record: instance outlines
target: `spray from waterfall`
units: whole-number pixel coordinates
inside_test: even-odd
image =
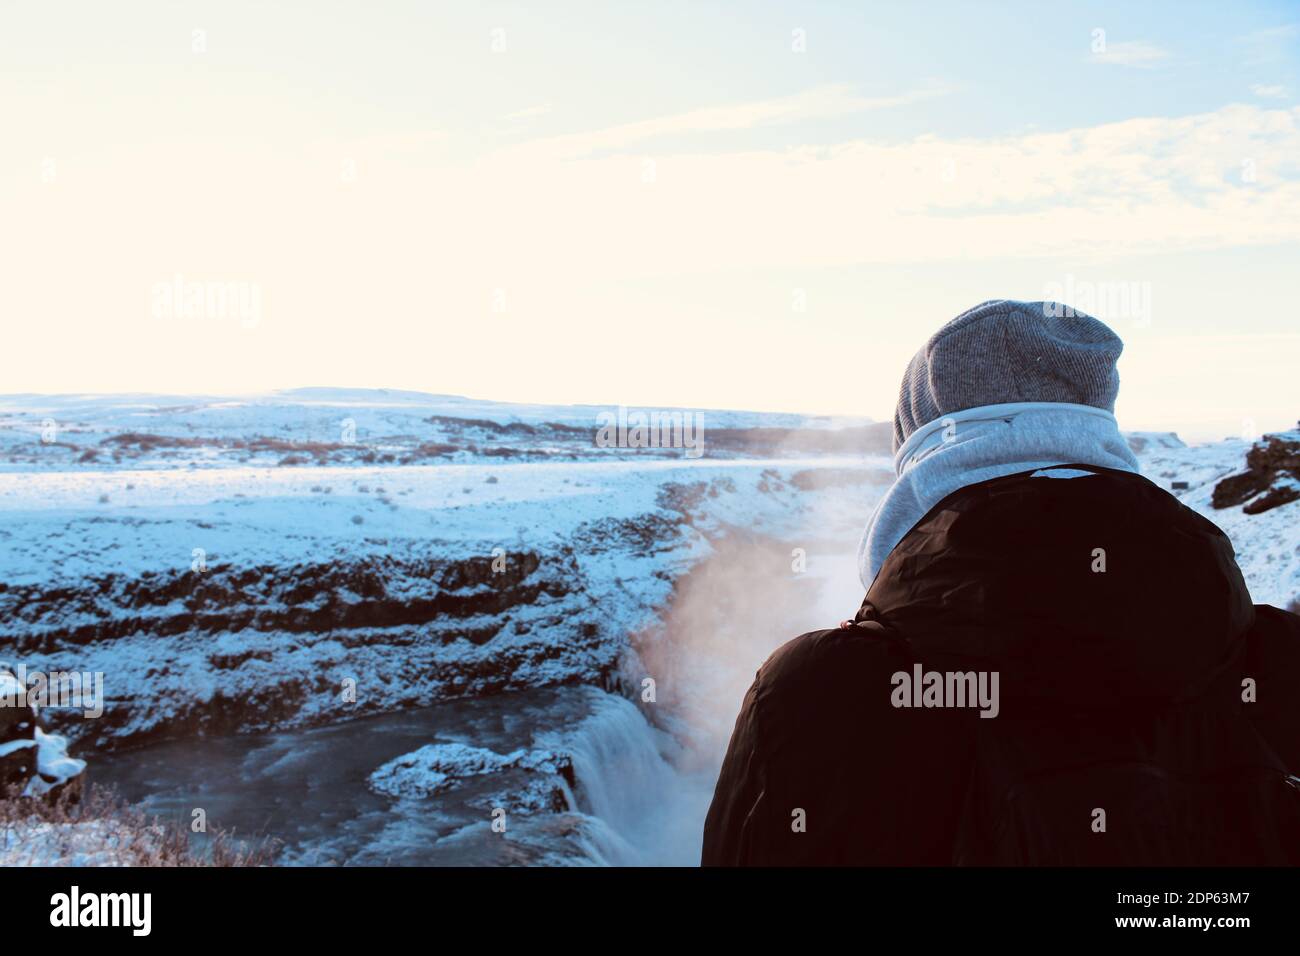
[[[574,753],[578,803],[611,832],[601,834],[591,853],[598,862],[633,864],[698,864],[703,824],[717,774],[741,701],[759,666],[781,644],[806,631],[833,626],[854,612],[862,597],[853,557],[858,532],[858,516],[868,514],[880,484],[854,486],[803,496],[798,529],[773,538],[738,529],[712,539],[712,554],[678,580],[670,605],[657,625],[633,637],[622,675],[629,688],[642,688],[645,676],[654,679],[655,701],[634,703],[615,697],[567,741]]]

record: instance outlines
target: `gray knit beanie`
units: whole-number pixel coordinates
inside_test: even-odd
[[[936,332],[910,362],[901,385],[893,428],[893,447],[895,452],[917,428],[951,413],[972,407],[1015,402],[1058,402],[1090,405],[1113,412],[1119,385],[1116,363],[1124,346],[1120,338],[1100,320],[1056,303],[991,300],[962,313]]]

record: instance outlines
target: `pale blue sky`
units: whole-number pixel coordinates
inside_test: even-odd
[[[400,387],[521,401],[732,407],[889,416],[904,361],[946,318],[987,297],[1042,298],[1065,287],[1093,299],[1127,342],[1119,416],[1128,428],[1176,428],[1198,437],[1284,427],[1300,415],[1300,268],[1300,3],[478,3],[53,3],[0,2],[0,309],[8,343],[2,391],[244,391],[315,384]],[[187,283],[256,291],[257,316],[158,314],[156,290],[180,277]]]

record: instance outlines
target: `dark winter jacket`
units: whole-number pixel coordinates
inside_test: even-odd
[[[1141,476],[1088,467],[1094,474],[1065,480],[1017,474],[960,489],[934,507],[891,552],[851,625],[801,635],[771,655],[745,696],[705,824],[704,865],[909,864],[1300,864],[1300,617],[1268,606],[1253,606],[1227,538],[1217,527]],[[978,706],[894,706],[924,702],[898,676],[997,673],[997,716],[981,718]],[[945,677],[932,700],[958,704],[963,680]]]

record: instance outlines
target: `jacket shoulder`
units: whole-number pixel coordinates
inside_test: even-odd
[[[823,629],[805,633],[780,646],[760,668],[756,676],[755,686],[759,702],[798,703],[808,696],[807,704],[814,705],[833,689],[844,690],[883,678],[887,685],[890,676],[909,659],[906,645],[873,621],[844,628]]]
[[[897,710],[891,703],[892,675],[911,666],[906,644],[873,622],[805,633],[783,645],[762,665],[740,711],[706,824],[703,860],[706,864],[786,865],[948,862],[959,806],[960,784],[970,752],[954,729],[952,710]]]

